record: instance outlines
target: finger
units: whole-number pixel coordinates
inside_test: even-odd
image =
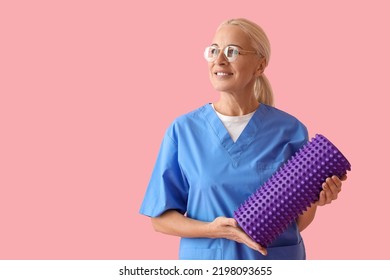
[[[334,185],[332,186],[332,185],[330,186],[333,193],[335,192],[337,193],[336,197],[337,199],[338,194],[341,192],[342,188],[342,181],[338,178],[340,177],[335,176],[331,176],[333,177],[331,178]],[[334,189],[333,187],[334,186]]]
[[[319,198],[317,202],[318,207],[319,206],[321,206],[325,205],[326,199],[325,191],[323,189],[320,193]],[[323,187],[324,189],[325,184],[324,182]]]
[[[225,224],[229,226],[236,227],[238,227],[238,224],[236,220],[232,218],[225,218]]]
[[[327,183],[324,183],[323,188],[322,195],[322,199],[323,203],[322,206],[331,203],[333,199],[333,195],[332,192],[329,187]]]
[[[332,202],[333,198],[333,196],[330,191],[325,191],[325,204],[330,204]]]
[[[340,178],[334,175],[334,176],[331,177],[331,178],[333,182],[336,186],[339,191],[341,190],[342,182]]]
[[[240,242],[253,249],[254,250],[258,251],[265,256],[266,254],[267,256],[267,250],[259,244],[256,242],[250,237],[241,229],[237,229],[237,237],[240,241]]]
[[[263,247],[248,236],[245,233],[245,237],[241,237],[243,238],[243,243],[245,244],[249,247],[259,252],[263,255],[267,255],[267,250]]]
[[[333,201],[331,200],[337,199],[337,191],[336,194],[334,194],[330,187],[328,183],[325,183],[325,186],[323,192],[324,190],[324,205],[329,204]]]
[[[347,174],[345,174],[339,178],[341,179],[339,180],[343,181],[347,180]]]
[[[333,180],[332,178],[327,178],[326,181],[326,185],[324,189],[326,193],[327,199],[337,199],[337,198],[339,191],[339,190],[336,184]]]
[[[257,250],[263,255],[266,256],[268,253],[266,248],[259,246],[261,247]]]

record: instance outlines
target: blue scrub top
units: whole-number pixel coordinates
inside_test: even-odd
[[[152,175],[139,213],[152,217],[156,217],[168,210],[173,209],[193,219],[209,222],[220,216],[233,217],[233,212],[283,164],[291,156],[303,145],[309,140],[306,127],[294,117],[276,108],[261,104],[235,143],[209,103],[200,108],[176,119],[166,131]],[[228,239],[190,238],[181,238],[179,254],[179,259],[305,259],[305,248],[295,221],[267,248],[269,254],[265,256],[243,244]]]

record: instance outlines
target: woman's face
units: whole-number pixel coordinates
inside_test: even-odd
[[[231,25],[224,25],[216,33],[211,44],[221,49],[217,58],[212,62],[208,62],[210,81],[215,89],[220,92],[226,92],[236,94],[253,94],[254,84],[256,77],[260,76],[264,69],[265,65],[265,60],[255,53],[251,53],[239,54],[235,61],[229,63],[222,50],[227,46],[232,45],[236,46],[241,50],[245,50],[254,51],[248,35],[237,26]]]

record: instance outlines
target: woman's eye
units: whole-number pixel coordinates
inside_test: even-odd
[[[232,57],[238,54],[238,50],[236,48],[230,47],[227,49],[227,55],[228,57]]]

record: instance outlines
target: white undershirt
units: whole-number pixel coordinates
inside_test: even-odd
[[[246,126],[249,122],[252,116],[254,115],[255,111],[245,115],[241,116],[228,116],[221,114],[215,110],[214,106],[215,105],[211,104],[217,115],[229,133],[233,141],[236,142],[239,137]]]

